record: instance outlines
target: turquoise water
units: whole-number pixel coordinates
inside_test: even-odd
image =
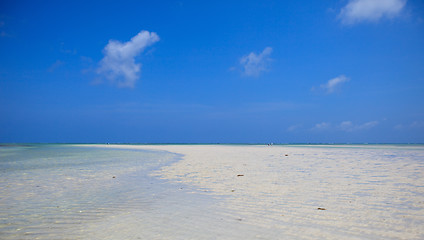
[[[80,147],[65,145],[30,145],[26,146],[0,146],[0,239],[76,239],[83,235],[83,225],[131,209],[146,209],[156,201],[155,199],[169,187],[165,182],[149,176],[150,172],[178,160],[179,156],[173,153],[138,150],[127,150]]]
[[[183,156],[163,151],[149,151],[137,149],[115,149],[91,145],[19,145],[0,146],[0,239],[279,239],[283,238],[312,239],[422,239],[423,211],[423,174],[424,146],[419,145],[286,145],[264,146],[219,148],[200,146],[194,150],[190,146],[182,153],[198,150],[206,155],[191,165],[187,159],[177,163]],[[183,164],[184,174],[172,171],[173,167]],[[316,211],[317,207],[325,207],[327,211]],[[167,175],[169,180],[158,179]],[[174,149],[165,147],[155,149]],[[232,162],[233,157],[240,160]]]

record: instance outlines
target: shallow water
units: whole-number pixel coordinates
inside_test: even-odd
[[[208,193],[214,196],[221,196],[219,212],[229,215],[225,219],[242,219],[236,225],[236,221],[229,222],[225,239],[233,239],[230,234],[235,234],[242,239],[424,239],[424,153],[424,146],[360,145],[343,145],[339,146],[232,146],[165,147],[161,148],[188,154],[183,160],[163,168],[160,174],[166,178],[196,186],[200,189],[209,189]],[[216,232],[223,231],[217,228]]]
[[[166,164],[170,164],[178,159],[178,155],[160,151],[104,149],[63,145],[36,145],[32,146],[0,146],[0,239],[72,239],[83,238],[87,235],[85,227],[107,217],[117,215],[133,209],[144,210],[149,208],[164,191],[169,187],[166,182],[149,176],[150,172]]]
[[[58,145],[0,146],[0,239],[424,239],[424,146],[367,145],[315,146],[251,146],[235,145],[125,146],[107,147]],[[182,153],[184,157],[163,150]]]

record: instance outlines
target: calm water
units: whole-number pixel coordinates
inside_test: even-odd
[[[172,153],[137,150],[101,149],[97,148],[78,147],[66,145],[37,145],[33,146],[0,146],[0,239],[74,239],[84,235],[84,225],[111,215],[118,214],[129,209],[148,209],[162,193],[166,192],[167,184],[157,179],[149,177],[149,172],[177,160],[178,156]]]
[[[52,145],[12,146],[0,146],[0,239],[281,239],[283,235],[290,239],[422,239],[423,211],[424,147],[420,145],[291,145],[268,147],[247,147],[221,148],[203,151],[205,155],[192,163],[180,161],[185,174],[180,175],[170,172],[169,181],[156,178],[149,174],[166,176],[168,166],[180,160],[181,156],[163,151],[99,148],[90,146]],[[239,163],[237,159],[243,162],[237,172],[230,170]],[[318,211],[316,207],[326,207],[327,211]],[[243,177],[235,177],[242,171]]]

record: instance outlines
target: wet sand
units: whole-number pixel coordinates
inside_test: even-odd
[[[152,173],[152,175],[170,182],[175,187],[173,194],[164,193],[161,206],[148,213],[133,210],[119,216],[115,216],[87,227],[87,236],[96,239],[113,239],[113,231],[118,231],[119,235],[125,239],[147,238],[154,239],[233,239],[237,238],[250,239],[424,239],[424,165],[424,148],[420,146],[409,146],[405,147],[384,145],[354,146],[281,146],[217,145],[99,145],[99,147],[154,150],[167,151],[184,155],[181,160]]]

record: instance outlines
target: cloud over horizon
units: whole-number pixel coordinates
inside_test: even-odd
[[[142,30],[127,42],[122,43],[122,42],[115,40],[110,40],[103,50],[104,57],[99,63],[99,67],[96,72],[108,79],[111,83],[120,87],[126,87],[133,88],[136,82],[140,77],[141,67],[141,63],[136,63],[134,58],[143,52],[145,48],[159,41],[159,36],[155,33]]]
[[[359,130],[363,130],[370,129],[378,125],[380,123],[377,121],[372,121],[368,122],[358,125],[353,124],[351,121],[342,121],[339,126],[340,130],[347,131],[345,132],[350,132]]]
[[[333,125],[329,122],[323,122],[315,124],[311,129],[311,130],[316,131],[321,131],[326,130],[330,131],[339,130],[337,131],[351,132],[363,130],[368,130],[373,128],[379,125],[379,121],[372,121],[366,122],[362,124],[355,124],[351,121],[344,121],[337,125]]]
[[[331,126],[331,124],[327,122],[323,122],[315,124],[315,126],[311,129],[314,130],[322,130],[329,129]]]
[[[343,24],[350,25],[355,24],[361,22],[376,22],[382,18],[392,18],[398,16],[406,4],[407,0],[349,0],[348,4],[342,8],[338,16],[342,23]]]
[[[351,79],[349,78],[344,75],[341,75],[339,76],[329,80],[326,84],[322,84],[320,87],[324,90],[329,94],[333,93],[342,83],[347,82]]]
[[[399,130],[409,130],[413,129],[415,130],[424,129],[424,121],[422,120],[418,121],[413,121],[412,123],[408,124],[397,124],[394,128],[394,129]]]
[[[256,54],[253,52],[245,56],[244,56],[240,59],[240,63],[243,68],[243,71],[244,75],[248,76],[252,76],[254,77],[259,76],[262,72],[267,71],[268,64],[271,60],[270,55],[272,52],[272,48],[270,47],[266,47],[260,54]]]

